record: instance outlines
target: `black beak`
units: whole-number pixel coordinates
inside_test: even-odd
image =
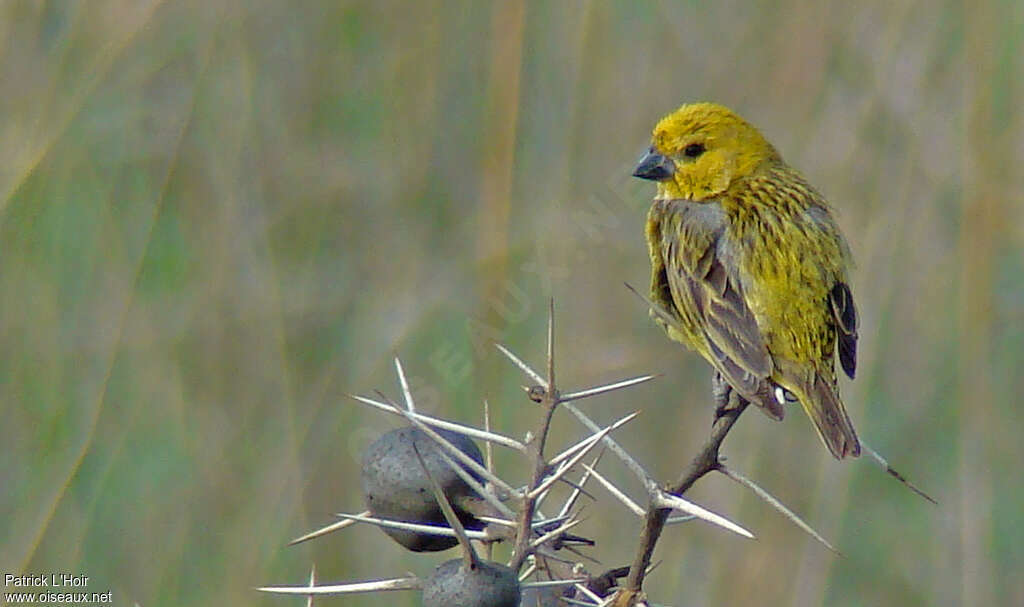
[[[658,153],[652,145],[644,154],[641,158],[632,176],[644,179],[655,181],[663,181],[671,178],[675,168],[672,160]]]

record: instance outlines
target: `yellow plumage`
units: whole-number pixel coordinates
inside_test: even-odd
[[[777,419],[783,418],[786,396],[799,401],[834,457],[858,456],[861,446],[838,393],[834,363],[837,347],[843,368],[852,379],[855,366],[857,317],[848,285],[849,250],[822,196],[782,160],[775,148],[752,126],[727,108],[711,103],[685,105],[660,121],[654,130],[651,147],[637,167],[636,176],[657,181],[658,191],[648,216],[646,232],[652,266],[651,297],[671,318],[656,317],[672,338],[696,350],[715,367],[717,380]]]

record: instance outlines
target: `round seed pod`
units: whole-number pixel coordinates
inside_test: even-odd
[[[423,588],[422,603],[424,607],[519,607],[521,598],[520,586],[515,572],[501,564],[489,561],[481,561],[473,568],[466,567],[463,559],[454,559],[441,564],[426,581]]]
[[[483,526],[470,514],[459,507],[461,502],[475,493],[441,456],[442,449],[419,428],[405,427],[388,432],[372,443],[365,451],[362,463],[361,486],[367,509],[376,517],[423,524],[448,525],[435,498],[431,483],[413,449],[414,444],[430,474],[437,481],[464,526],[478,530]],[[405,548],[416,552],[445,550],[458,544],[455,538],[388,528],[382,528],[385,533]],[[474,442],[463,434],[437,428],[438,433],[464,453],[483,465],[482,454]]]

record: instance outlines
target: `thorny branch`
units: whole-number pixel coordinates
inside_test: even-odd
[[[576,583],[577,596],[572,603],[631,607],[645,603],[642,586],[650,571],[652,554],[666,524],[697,517],[750,538],[754,535],[732,522],[681,497],[699,480],[715,470],[749,489],[829,549],[839,552],[777,499],[736,470],[726,467],[718,454],[722,443],[749,403],[733,391],[715,394],[719,406],[708,440],[674,483],[662,487],[608,434],[634,418],[635,412],[603,429],[571,402],[647,382],[656,376],[644,375],[562,394],[555,383],[553,300],[549,307],[546,378],[500,344],[494,345],[536,384],[527,390],[529,398],[543,407],[537,432],[524,442],[493,432],[486,412],[483,430],[417,412],[403,367],[396,357],[395,365],[406,406],[402,407],[381,394],[381,401],[354,395],[355,401],[404,418],[437,444],[443,458],[494,510],[478,514],[483,520],[513,532],[463,530],[436,481],[430,478],[439,503],[448,506],[445,513],[451,528],[380,519],[367,514],[338,516],[344,519],[293,540],[292,544],[322,536],[357,521],[439,535],[455,535],[464,546],[464,558],[478,560],[469,538],[483,541],[489,556],[491,543],[499,536],[506,540],[514,534],[510,568],[518,572],[523,587]],[[583,486],[591,475],[630,510],[646,519],[631,567],[613,569],[598,577],[591,577],[554,551],[564,549],[579,557],[588,558],[572,546],[593,543],[565,533],[581,521],[573,511]],[[579,461],[600,443],[606,447],[648,488],[648,508],[643,508],[594,470],[597,459],[589,466]],[[420,589],[424,581],[414,577],[317,586],[313,576],[307,586],[264,586],[260,591],[311,596],[318,594],[340,594]],[[594,433],[549,459],[544,454],[554,411],[562,406]],[[524,454],[532,465],[529,486],[516,490],[492,472],[491,442]],[[480,465],[436,432],[435,426],[487,441],[487,466]],[[565,482],[575,489],[557,517],[545,519],[539,508],[553,482]],[[888,473],[925,498],[931,500],[865,445],[866,450]],[[576,465],[587,470],[577,485],[564,476]],[[651,308],[668,323],[672,318],[649,301]],[[626,577],[614,598],[609,595],[621,577]],[[669,518],[673,510],[680,510],[690,516]],[[485,478],[488,486],[484,488],[472,474]],[[529,578],[547,577],[548,581],[525,582]],[[420,459],[427,477],[431,476]]]
[[[665,489],[672,495],[681,496],[700,478],[717,469],[719,462],[719,449],[726,436],[748,405],[747,401],[740,399],[736,406],[726,411],[716,420],[709,438],[701,450],[676,482]],[[649,508],[645,520],[636,555],[628,576],[615,602],[615,607],[631,607],[639,597],[644,579],[651,561],[652,554],[670,513],[672,509],[662,508]]]
[[[544,449],[554,412],[559,402],[558,392],[556,388],[554,366],[554,302],[550,299],[549,310],[547,353],[547,384],[539,401],[544,408],[543,419],[538,431],[529,445],[529,451],[534,461],[534,468],[530,486],[524,498],[519,514],[519,522],[510,567],[515,571],[519,570],[527,557],[532,538],[533,522],[536,500],[530,493],[543,482],[547,469],[547,463],[544,457]]]

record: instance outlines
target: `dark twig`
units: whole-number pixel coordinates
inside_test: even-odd
[[[519,513],[519,522],[512,557],[509,565],[513,571],[519,571],[528,556],[533,538],[532,525],[535,510],[536,498],[529,493],[541,484],[547,471],[547,464],[544,457],[544,450],[554,412],[558,405],[559,399],[555,381],[554,362],[554,303],[552,298],[549,303],[547,358],[547,376],[540,402],[544,409],[543,419],[536,434],[527,446],[535,464],[529,490],[525,493]]]
[[[749,403],[744,399],[738,399],[734,406],[723,413],[713,425],[711,435],[701,450],[677,481],[665,490],[672,495],[681,496],[700,478],[717,469],[719,464],[719,447]],[[642,585],[648,569],[654,549],[671,511],[666,508],[649,508],[635,558],[627,578],[614,604],[617,607],[631,607],[640,596]]]

